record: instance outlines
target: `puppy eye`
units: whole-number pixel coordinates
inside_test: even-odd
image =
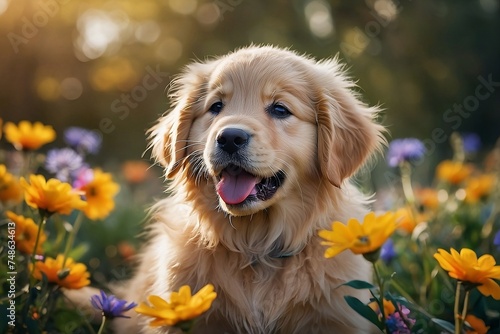
[[[292,115],[292,114],[286,107],[281,104],[277,103],[274,103],[267,108],[267,112],[273,117],[275,118],[282,119],[286,118]]]
[[[210,106],[209,111],[210,112],[215,115],[219,114],[222,110],[224,105],[222,104],[224,103],[220,102],[221,101],[215,103]]]

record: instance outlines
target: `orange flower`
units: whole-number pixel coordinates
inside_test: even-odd
[[[437,178],[443,181],[453,184],[457,185],[464,181],[468,177],[469,177],[473,170],[472,166],[470,164],[466,164],[459,162],[449,160],[445,160],[440,163],[437,167]]]
[[[392,301],[388,300],[384,298],[383,301],[384,311],[384,315],[387,317],[396,312],[396,309]],[[381,310],[377,301],[373,301],[368,304],[368,306],[378,313]]]
[[[385,242],[395,230],[397,226],[395,213],[389,212],[377,217],[373,211],[366,215],[362,225],[357,219],[351,218],[346,225],[338,221],[333,222],[332,226],[332,230],[322,230],[318,233],[320,237],[326,240],[321,243],[330,247],[325,252],[324,256],[327,258],[333,257],[345,250],[349,249],[356,254],[366,254],[376,252]]]
[[[158,296],[152,295],[147,298],[152,307],[142,302],[135,310],[136,312],[154,318],[150,323],[151,327],[166,326],[173,326],[182,321],[191,320],[205,312],[210,308],[213,301],[217,295],[214,291],[214,285],[208,284],[198,291],[195,295],[191,295],[191,290],[189,286],[185,285],[180,288],[178,292],[172,292],[169,302]]]
[[[94,170],[94,179],[80,189],[85,192],[85,196],[88,204],[83,210],[83,211],[87,217],[93,220],[106,218],[115,206],[114,197],[119,190],[119,185],[113,181],[111,173],[105,173],[98,169]]]
[[[437,209],[439,206],[438,193],[435,189],[429,188],[424,188],[416,191],[416,195],[420,204],[427,208],[432,209]]]
[[[21,201],[23,197],[23,190],[17,178],[16,178],[11,174],[7,171],[6,166],[0,164],[0,201],[5,203],[7,202],[11,202],[15,204]]]
[[[409,234],[411,234],[415,228],[419,223],[423,221],[421,215],[414,217],[415,215],[409,207],[404,207],[399,209],[395,212],[396,220],[399,223],[398,228],[404,231]]]
[[[133,258],[133,257],[136,253],[136,251],[135,247],[131,244],[125,241],[124,241],[117,245],[118,252],[125,260],[129,260]]]
[[[443,269],[448,271],[449,276],[463,282],[467,282],[477,286],[478,290],[485,296],[492,296],[495,300],[500,300],[500,286],[493,279],[500,279],[500,266],[496,266],[496,262],[493,256],[486,254],[482,256],[478,259],[476,253],[470,249],[464,248],[458,253],[455,249],[451,248],[451,254],[443,249],[438,249],[438,252],[433,255]]]
[[[32,123],[27,121],[21,121],[18,126],[17,126],[11,122],[7,122],[4,127],[4,132],[6,140],[10,142],[18,150],[35,150],[39,148],[43,145],[53,141],[57,135],[51,126],[46,126],[39,122]]]
[[[60,180],[54,179],[49,179],[47,182],[42,175],[30,175],[30,184],[23,178],[21,178],[21,184],[25,191],[25,199],[27,204],[32,207],[51,213],[70,214],[75,209],[83,209],[86,205],[85,201],[81,200],[80,195],[73,190],[70,184],[61,182]]]
[[[150,165],[143,161],[137,160],[139,161],[128,161],[123,164],[122,169],[123,174],[126,180],[131,183],[139,183],[143,181],[147,178]]]
[[[15,232],[14,239],[16,243],[16,248],[21,252],[27,254],[32,254],[34,249],[38,232],[39,227],[31,218],[27,218],[23,216],[17,215],[11,211],[7,211],[6,214],[9,219],[15,223]],[[46,239],[46,234],[42,231],[39,238],[38,245],[36,253],[42,253],[42,246]]]
[[[474,178],[472,178],[468,181],[465,189],[466,193],[465,201],[469,203],[476,203],[482,198],[490,194],[494,188],[496,181],[495,175],[489,174],[485,174]]]
[[[483,320],[471,314],[468,314],[465,318],[466,324],[467,322],[470,328],[471,326],[471,329],[466,329],[466,334],[486,334],[488,331],[490,327],[486,326]]]
[[[89,279],[90,275],[87,271],[87,267],[81,263],[77,263],[71,258],[67,258],[65,266],[63,267],[64,256],[60,254],[55,258],[47,257],[44,262],[38,261],[35,264],[35,268],[33,271],[33,276],[40,281],[42,278],[42,272],[46,276],[48,281],[56,284],[62,287],[70,289],[78,289],[91,284]]]

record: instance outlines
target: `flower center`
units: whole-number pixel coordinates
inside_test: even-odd
[[[88,191],[88,196],[93,197],[97,196],[98,192],[96,188],[94,187],[90,187]]]
[[[358,236],[357,238],[360,244],[363,245],[369,245],[370,243],[370,241],[369,236],[364,235],[362,236]]]

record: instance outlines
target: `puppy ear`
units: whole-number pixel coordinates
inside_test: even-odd
[[[340,187],[344,180],[354,174],[374,151],[380,150],[385,140],[383,136],[384,128],[375,122],[374,118],[379,110],[373,107],[369,107],[358,99],[357,93],[353,91],[355,84],[348,79],[337,59],[316,63],[317,69],[317,77],[320,81],[319,86],[317,109],[318,139],[318,156],[321,172],[333,185]]]
[[[187,66],[182,74],[172,81],[170,88],[169,93],[173,108],[166,115],[161,117],[155,125],[148,131],[149,135],[149,147],[151,150],[151,155],[155,160],[166,168],[166,178],[172,178],[179,171],[187,156],[188,138],[192,122],[203,96],[206,94],[208,77],[213,67],[213,62],[207,63],[194,63]]]

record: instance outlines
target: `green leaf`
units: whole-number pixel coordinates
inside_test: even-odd
[[[455,328],[453,324],[447,321],[440,319],[436,318],[432,318],[431,321],[433,321],[435,323],[440,327],[445,330],[449,333],[455,333]]]
[[[351,287],[357,289],[373,289],[377,288],[373,285],[365,281],[357,280],[353,280],[346,283],[342,284],[343,285]]]
[[[368,306],[366,305],[358,299],[352,296],[344,296],[344,298],[350,307],[354,310],[359,314],[374,324],[375,324],[382,332],[385,327],[383,323],[379,320],[378,316],[375,311]]]

